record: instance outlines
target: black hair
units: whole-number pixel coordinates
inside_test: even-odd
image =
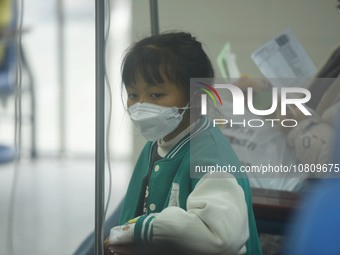
[[[127,52],[122,64],[122,81],[125,86],[130,86],[136,83],[136,75],[139,73],[146,83],[150,85],[156,85],[165,82],[160,72],[163,71],[169,81],[184,89],[187,97],[190,95],[190,78],[214,78],[214,71],[212,65],[200,42],[195,39],[191,34],[183,32],[169,32],[145,38],[134,44]]]

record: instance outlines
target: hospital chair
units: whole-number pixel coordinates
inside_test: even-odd
[[[17,45],[17,40],[18,32],[16,28],[16,8],[14,2],[8,0],[1,2],[0,9],[1,16],[3,17],[7,16],[7,19],[2,19],[0,26],[0,105],[5,108],[10,100],[14,100],[15,96],[19,88],[21,93],[28,92],[30,99],[30,111],[29,116],[31,127],[31,156],[36,158],[36,152],[35,109],[35,104],[34,85],[33,76],[25,55],[24,50],[22,45]],[[1,145],[1,139],[0,142],[0,164],[12,161],[15,157],[15,151],[11,146],[5,145]],[[17,87],[17,79],[16,75],[17,71],[17,53],[21,52],[22,80],[22,87]],[[3,120],[1,120],[0,125],[2,124]],[[13,13],[8,14],[9,11]]]

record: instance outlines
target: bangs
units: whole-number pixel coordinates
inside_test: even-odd
[[[177,73],[169,67],[176,66],[169,63],[172,62],[173,57],[165,50],[160,49],[155,46],[149,45],[135,48],[127,53],[123,61],[122,66],[122,81],[126,87],[131,86],[136,83],[136,78],[137,74],[140,74],[143,80],[150,85],[157,85],[165,82],[163,77],[161,71],[163,71],[169,81],[173,82],[174,80],[170,78],[172,73]]]

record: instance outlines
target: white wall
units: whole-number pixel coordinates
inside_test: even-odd
[[[316,65],[320,67],[335,46],[340,44],[340,16],[335,8],[336,0],[208,0],[158,0],[160,27],[161,31],[177,29],[189,31],[196,35],[206,46],[212,61],[215,62],[218,53],[226,41],[231,42],[233,51],[237,54],[239,65],[243,72],[253,75],[260,74],[251,60],[250,55],[256,48],[288,28],[292,29]],[[135,39],[150,34],[149,0],[133,0],[133,34]],[[217,76],[219,74],[216,68]]]

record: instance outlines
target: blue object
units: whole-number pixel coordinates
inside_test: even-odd
[[[15,45],[16,44],[12,43],[5,48],[5,53],[4,58],[0,63],[0,97],[6,97],[14,92],[16,83],[15,81],[16,59],[16,52]]]
[[[328,179],[321,182],[319,186],[318,184],[313,191],[302,205],[303,208],[297,216],[294,222],[291,237],[287,254],[292,255],[324,255],[340,254],[340,205],[339,201],[340,187],[340,179]]]
[[[14,160],[15,156],[15,152],[14,148],[8,146],[0,145],[0,164],[9,162]]]
[[[340,178],[338,177],[322,180],[321,180],[308,195],[305,200],[301,205],[301,210],[296,216],[293,222],[291,231],[290,232],[288,246],[285,254],[290,255],[340,255],[340,200],[339,196],[340,192]],[[333,153],[333,162],[338,167],[340,163],[340,118],[339,120],[336,131],[335,147]],[[340,173],[333,173],[338,175]]]

